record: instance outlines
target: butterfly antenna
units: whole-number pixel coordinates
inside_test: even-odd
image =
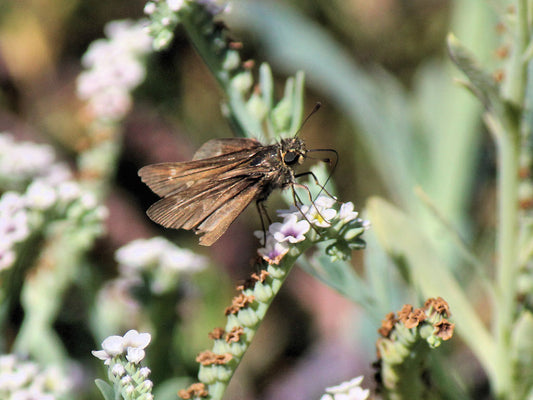
[[[321,105],[321,103],[319,102],[317,102],[310,113],[307,115],[295,134],[294,137],[297,137],[299,133],[309,119],[314,114],[320,109]]]

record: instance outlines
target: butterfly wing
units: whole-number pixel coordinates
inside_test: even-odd
[[[217,240],[237,217],[262,191],[262,184],[260,179],[234,177],[223,181],[210,182],[200,187],[194,185],[160,200],[150,207],[147,214],[153,221],[169,228],[194,229],[197,234],[203,235],[200,239],[200,245],[209,246]]]
[[[187,162],[154,164],[139,169],[139,176],[153,191],[164,198],[152,205],[146,213],[155,222],[170,228],[192,229],[201,236],[200,244],[208,246],[214,243],[245,208],[255,199],[263,196],[268,187],[269,182],[278,174],[277,164],[272,162],[278,154],[277,146],[263,146],[254,139],[215,139],[204,144],[196,154],[194,160]]]
[[[196,152],[192,160],[199,160],[214,157],[225,154],[237,152],[244,150],[251,150],[262,146],[260,142],[255,139],[247,138],[221,138],[210,140],[202,145]]]
[[[233,171],[256,155],[259,150],[253,146],[252,148],[219,155],[213,157],[184,162],[174,162],[154,164],[146,166],[140,169],[138,173],[142,181],[150,187],[150,189],[160,196],[163,197],[189,186],[195,182],[199,182],[205,179],[211,179],[233,169]],[[211,151],[215,151],[216,143],[203,150],[201,154],[207,154]],[[226,145],[223,149],[230,149]],[[221,138],[215,141],[222,142]]]

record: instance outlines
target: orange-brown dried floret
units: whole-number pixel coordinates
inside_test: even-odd
[[[261,283],[265,282],[266,278],[270,275],[268,271],[266,270],[261,270],[259,274],[255,273],[253,273],[251,277],[257,282],[261,282]]]
[[[398,321],[394,313],[392,312],[391,312],[386,315],[385,319],[382,320],[382,324],[380,328],[378,329],[378,333],[382,335],[384,337],[389,337],[390,333],[393,329],[394,328],[394,324]]]
[[[410,329],[416,327],[427,318],[427,317],[423,309],[419,308],[411,312],[403,322],[406,327],[406,328]]]
[[[195,383],[191,385],[190,384],[189,388],[178,391],[178,396],[185,400],[187,400],[191,399],[195,397],[207,397],[209,393],[208,392],[206,388],[204,383]]]
[[[255,299],[256,298],[252,295],[248,296],[242,293],[237,296],[233,298],[232,305],[225,310],[225,315],[235,314],[241,309],[245,308],[251,304]]]
[[[450,316],[451,314],[448,303],[441,297],[437,297],[439,298],[431,298],[427,300],[426,301],[424,305],[425,310],[431,307],[432,307],[435,312],[440,315],[443,315]]]
[[[218,354],[211,351],[205,351],[196,356],[196,361],[204,366],[214,365],[224,365],[228,363],[233,357],[230,353]]]
[[[446,319],[442,319],[442,320],[434,325],[436,329],[435,335],[439,337],[443,340],[445,341],[450,339],[453,335],[455,324],[451,323],[447,320]]]
[[[225,339],[227,343],[230,343],[234,342],[235,343],[240,341],[241,337],[244,333],[244,329],[241,327],[235,327],[226,335],[226,339]]]
[[[222,338],[224,336],[225,332],[226,331],[222,328],[218,327],[216,328],[208,334],[208,337],[213,340],[217,340]]]
[[[398,314],[398,318],[401,322],[405,322],[407,320],[413,309],[413,306],[409,304],[404,304],[406,305],[403,305],[401,310],[396,314]]]

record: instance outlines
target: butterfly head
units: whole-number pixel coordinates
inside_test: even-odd
[[[288,166],[293,166],[302,164],[304,162],[307,151],[305,144],[302,139],[296,137],[294,138],[283,139],[281,142],[281,149],[280,147],[281,158],[284,164]]]

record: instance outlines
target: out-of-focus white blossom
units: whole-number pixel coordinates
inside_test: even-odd
[[[131,93],[145,78],[146,70],[142,58],[150,52],[152,40],[143,27],[147,22],[142,20],[137,22],[129,21],[115,21],[108,23],[104,30],[108,39],[99,39],[91,44],[82,59],[82,63],[86,70],[79,75],[77,83],[77,91],[80,99],[88,101],[88,107],[95,118],[116,121],[124,117],[131,107],[132,102]]]
[[[84,192],[76,182],[72,180],[72,175],[66,164],[55,162],[55,155],[50,146],[33,144],[28,142],[16,142],[10,134],[0,133],[0,190],[4,190],[0,197],[0,271],[9,268],[15,263],[17,256],[17,245],[27,240],[33,232],[38,231],[46,221],[68,218],[72,219],[84,218],[84,227],[90,221],[96,221],[101,222],[106,216],[105,208],[99,205],[93,194],[89,192]],[[18,193],[13,190],[4,191],[10,187],[26,192]]]
[[[185,3],[185,0],[168,0],[166,1],[169,8],[173,11],[177,11],[181,9]]]
[[[181,273],[191,273],[203,270],[207,265],[206,258],[198,255],[189,250],[178,247],[169,241],[161,237],[156,237],[149,239],[138,239],[133,241],[117,250],[115,258],[119,265],[119,270],[123,278],[132,278],[137,281],[142,274],[149,274],[151,281],[151,288],[154,293],[162,293],[169,289],[173,289]]]
[[[36,363],[24,360],[12,354],[0,355],[0,398],[14,400],[55,400],[64,395],[72,388],[72,382],[70,378],[62,373],[58,368],[53,366],[45,368],[42,368]]]
[[[72,176],[69,169],[66,164],[58,162],[56,159],[54,150],[50,145],[16,141],[12,135],[6,132],[0,132],[0,189],[18,189],[24,186],[34,179],[38,179],[42,182],[52,185],[56,185],[63,181],[70,179]]]
[[[141,276],[148,276],[150,281],[150,288],[154,294],[160,294],[170,290],[174,290],[181,274],[197,272],[202,270],[207,266],[207,262],[206,258],[198,255],[189,250],[180,248],[169,241],[161,237],[157,237],[149,239],[138,239],[133,241],[117,250],[114,257],[119,264],[119,270],[121,274],[121,279],[125,279],[131,282],[133,286],[142,280]]]
[[[368,389],[362,389],[360,386],[364,376],[360,376],[349,381],[341,383],[340,385],[326,388],[326,394],[323,395],[320,400],[366,400],[370,393]]]

